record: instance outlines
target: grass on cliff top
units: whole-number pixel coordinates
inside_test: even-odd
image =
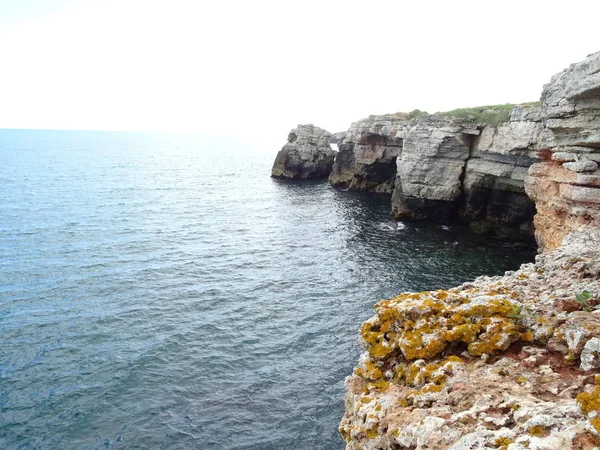
[[[508,122],[510,118],[510,113],[515,106],[539,106],[539,102],[528,102],[530,103],[494,105],[490,105],[468,108],[461,108],[449,111],[436,113],[442,116],[451,116],[464,118],[474,123],[483,123],[491,125],[497,125],[504,122]]]

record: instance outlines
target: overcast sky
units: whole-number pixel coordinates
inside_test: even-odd
[[[346,129],[351,122],[369,115],[419,109],[431,112],[469,106],[538,100],[542,87],[554,73],[600,49],[598,23],[600,4],[597,0],[560,2],[504,0],[500,2],[470,1],[332,1],[122,0],[0,0],[0,128],[102,129],[117,130],[192,131],[216,134],[237,134],[256,139],[275,135],[280,142],[297,123],[313,123],[334,132]]]

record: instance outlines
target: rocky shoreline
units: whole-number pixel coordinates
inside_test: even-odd
[[[541,449],[588,450],[600,448],[600,170],[600,51],[556,74],[542,91],[540,104],[474,108],[430,115],[419,111],[371,117],[352,124],[347,132],[326,136],[326,147],[334,138],[340,149],[328,174],[332,186],[391,195],[391,217],[397,220],[420,219],[467,222],[476,231],[522,240],[534,234],[540,250],[535,262],[500,277],[482,277],[453,289],[404,294],[375,304],[376,315],[362,325],[359,336],[365,350],[351,376],[346,379],[345,414],[339,427],[348,449],[397,449],[510,450]],[[297,159],[314,161],[324,157],[309,157]]]
[[[453,289],[404,294],[375,304],[376,315],[361,325],[360,338],[365,350],[351,376],[346,379],[345,414],[339,427],[348,449],[449,449],[458,450],[491,449],[514,450],[536,449],[587,450],[600,448],[600,174],[597,163],[600,157],[600,52],[554,76],[542,93],[541,108],[513,109],[510,121],[493,129],[485,125],[467,153],[469,128],[447,119],[442,126],[434,119],[414,127],[405,138],[392,203],[400,206],[400,217],[416,215],[411,198],[427,211],[427,199],[450,203],[461,189],[467,199],[474,186],[491,188],[491,197],[496,196],[499,202],[516,202],[510,196],[502,200],[502,192],[523,194],[523,187],[536,206],[535,235],[541,251],[535,262],[500,277],[482,277]],[[401,168],[411,157],[410,133],[423,128],[415,142],[429,141],[428,165],[442,164],[455,181],[460,159],[467,159],[461,186],[435,182],[430,186],[418,169],[417,159],[410,170]],[[456,157],[435,162],[436,151],[441,145],[431,144],[433,133],[424,130],[433,125],[444,130],[445,142]],[[503,167],[493,172],[495,154],[523,158],[512,163],[513,171],[509,177]],[[469,181],[494,172],[492,184]],[[515,190],[495,187],[510,179]],[[537,159],[525,177],[523,170],[531,159]],[[412,188],[413,180],[419,180],[420,191]],[[479,162],[472,148],[480,148]],[[468,201],[461,207],[469,211]]]

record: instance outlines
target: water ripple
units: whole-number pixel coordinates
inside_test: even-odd
[[[332,190],[325,182],[280,182],[268,177],[273,154],[249,154],[242,146],[181,136],[90,132],[33,132],[0,130],[0,182],[0,336],[0,448],[75,449],[107,448],[218,449],[340,449],[345,447],[336,430],[343,411],[343,383],[358,357],[357,329],[376,301],[404,291],[448,287],[484,273],[502,273],[533,255],[475,237],[458,228],[423,224],[395,224],[388,222],[388,199]]]

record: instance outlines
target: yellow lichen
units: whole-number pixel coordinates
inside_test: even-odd
[[[378,437],[379,435],[379,434],[377,430],[377,426],[373,427],[373,428],[366,430],[366,436],[370,439],[374,439]]]
[[[595,429],[596,433],[599,433],[600,435],[600,416],[598,416],[594,418],[589,420],[593,428]]]
[[[383,359],[399,349],[407,360],[430,359],[440,354],[450,343],[457,342],[468,344],[468,349],[473,355],[490,354],[504,350],[513,342],[522,338],[531,340],[533,335],[514,323],[515,311],[519,312],[519,307],[510,300],[514,292],[498,285],[497,289],[485,292],[472,289],[461,291],[453,290],[403,294],[388,300],[381,301],[375,305],[377,316],[362,325],[361,334],[371,357],[375,359]],[[483,300],[472,301],[476,298]]]
[[[599,413],[598,416],[590,420],[590,422],[596,431],[600,434],[600,374],[595,376],[595,382],[596,386],[592,392],[582,392],[577,396],[577,400],[580,406],[583,413],[587,415],[593,412]]]
[[[500,437],[495,440],[494,444],[498,449],[503,450],[507,450],[509,445],[515,442],[514,441],[514,440],[504,437]]]
[[[530,427],[528,431],[531,436],[538,437],[545,437],[549,435],[549,430],[545,427],[541,425],[537,425]]]

